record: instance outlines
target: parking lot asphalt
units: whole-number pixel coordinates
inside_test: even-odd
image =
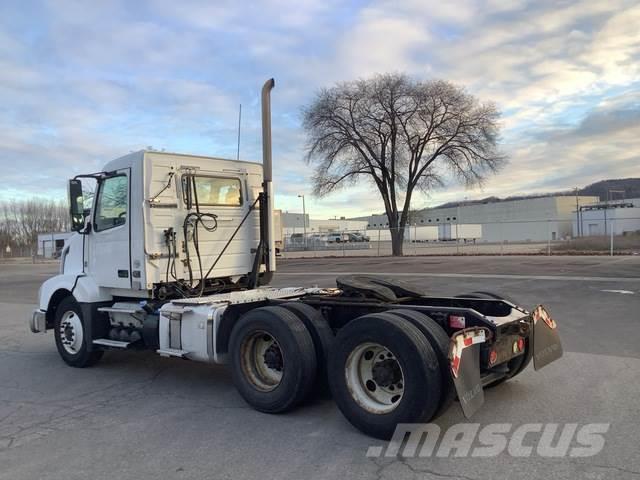
[[[41,281],[56,273],[57,265],[0,264],[0,479],[54,478],[82,479],[247,478],[374,478],[378,479],[429,478],[497,479],[518,478],[616,479],[640,478],[640,458],[637,445],[640,434],[640,257],[504,257],[329,258],[284,260],[279,265],[274,286],[333,286],[336,276],[355,273],[394,275],[435,295],[453,295],[479,290],[503,293],[529,308],[543,302],[557,319],[565,351],[563,358],[537,373],[530,367],[517,377],[485,393],[486,403],[471,421],[465,420],[457,404],[435,421],[443,429],[466,421],[481,424],[509,423],[516,427],[525,423],[587,424],[610,423],[603,450],[593,457],[514,457],[506,451],[493,458],[461,457],[367,457],[368,447],[386,445],[351,428],[330,399],[318,399],[286,415],[265,415],[250,409],[235,391],[228,368],[161,358],[150,352],[108,352],[97,366],[86,369],[70,369],[58,358],[52,334],[30,334],[27,323]],[[536,433],[528,435],[530,445],[536,445]]]

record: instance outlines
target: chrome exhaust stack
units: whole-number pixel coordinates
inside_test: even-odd
[[[275,81],[272,77],[264,83],[261,93],[262,125],[263,169],[263,190],[265,198],[266,210],[265,214],[261,214],[261,220],[267,224],[262,226],[260,231],[264,232],[267,251],[266,260],[266,268],[267,272],[274,272],[276,269],[276,261],[274,235],[272,180],[272,147],[271,124],[271,101],[270,94],[275,85]]]
[[[272,150],[271,127],[271,103],[270,94],[275,85],[275,81],[272,77],[264,83],[261,94],[262,116],[262,135],[263,157],[263,178],[264,182],[272,182]]]

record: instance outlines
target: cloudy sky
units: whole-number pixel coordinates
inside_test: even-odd
[[[147,146],[174,151],[235,157],[238,104],[243,106],[241,158],[260,160],[259,89],[266,78],[275,77],[273,116],[274,153],[277,206],[290,211],[300,210],[299,194],[310,194],[309,168],[303,161],[305,137],[300,128],[300,110],[320,87],[380,72],[406,72],[418,78],[445,78],[464,86],[479,98],[496,102],[503,113],[503,147],[511,164],[479,189],[467,190],[454,183],[414,201],[417,208],[457,199],[538,192],[582,186],[599,179],[640,176],[640,5],[637,0],[552,1],[454,0],[445,2],[426,0],[351,2],[328,0],[270,0],[265,2],[200,0],[116,1],[52,1],[7,0],[0,2],[0,163],[3,172],[0,199],[29,196],[64,196],[66,178],[74,174],[98,170],[107,160]],[[313,217],[368,214],[382,209],[371,187],[365,185],[318,200],[307,196],[307,206]]]

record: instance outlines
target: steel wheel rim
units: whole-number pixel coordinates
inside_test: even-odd
[[[395,355],[387,348],[379,344],[371,342],[366,342],[359,345],[350,353],[345,364],[345,377],[348,390],[355,401],[364,409],[374,414],[384,414],[393,411],[400,404],[404,391],[404,375]]]
[[[75,311],[67,311],[62,316],[59,327],[59,333],[61,342],[63,347],[66,352],[72,355],[78,354],[83,344],[83,328],[81,320]]]
[[[244,339],[240,347],[242,368],[245,376],[256,389],[267,392],[275,389],[281,382],[284,369],[284,356],[278,342],[271,334],[265,331],[256,331]]]

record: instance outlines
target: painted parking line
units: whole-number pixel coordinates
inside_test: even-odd
[[[283,272],[279,271],[275,273],[277,277],[286,276],[303,276],[308,277],[350,275],[383,276],[410,277],[429,277],[452,278],[478,278],[501,279],[544,280],[542,281],[571,281],[594,282],[635,282],[640,283],[640,277],[610,277],[588,276],[571,276],[549,275],[485,274],[438,273],[377,272]]]

